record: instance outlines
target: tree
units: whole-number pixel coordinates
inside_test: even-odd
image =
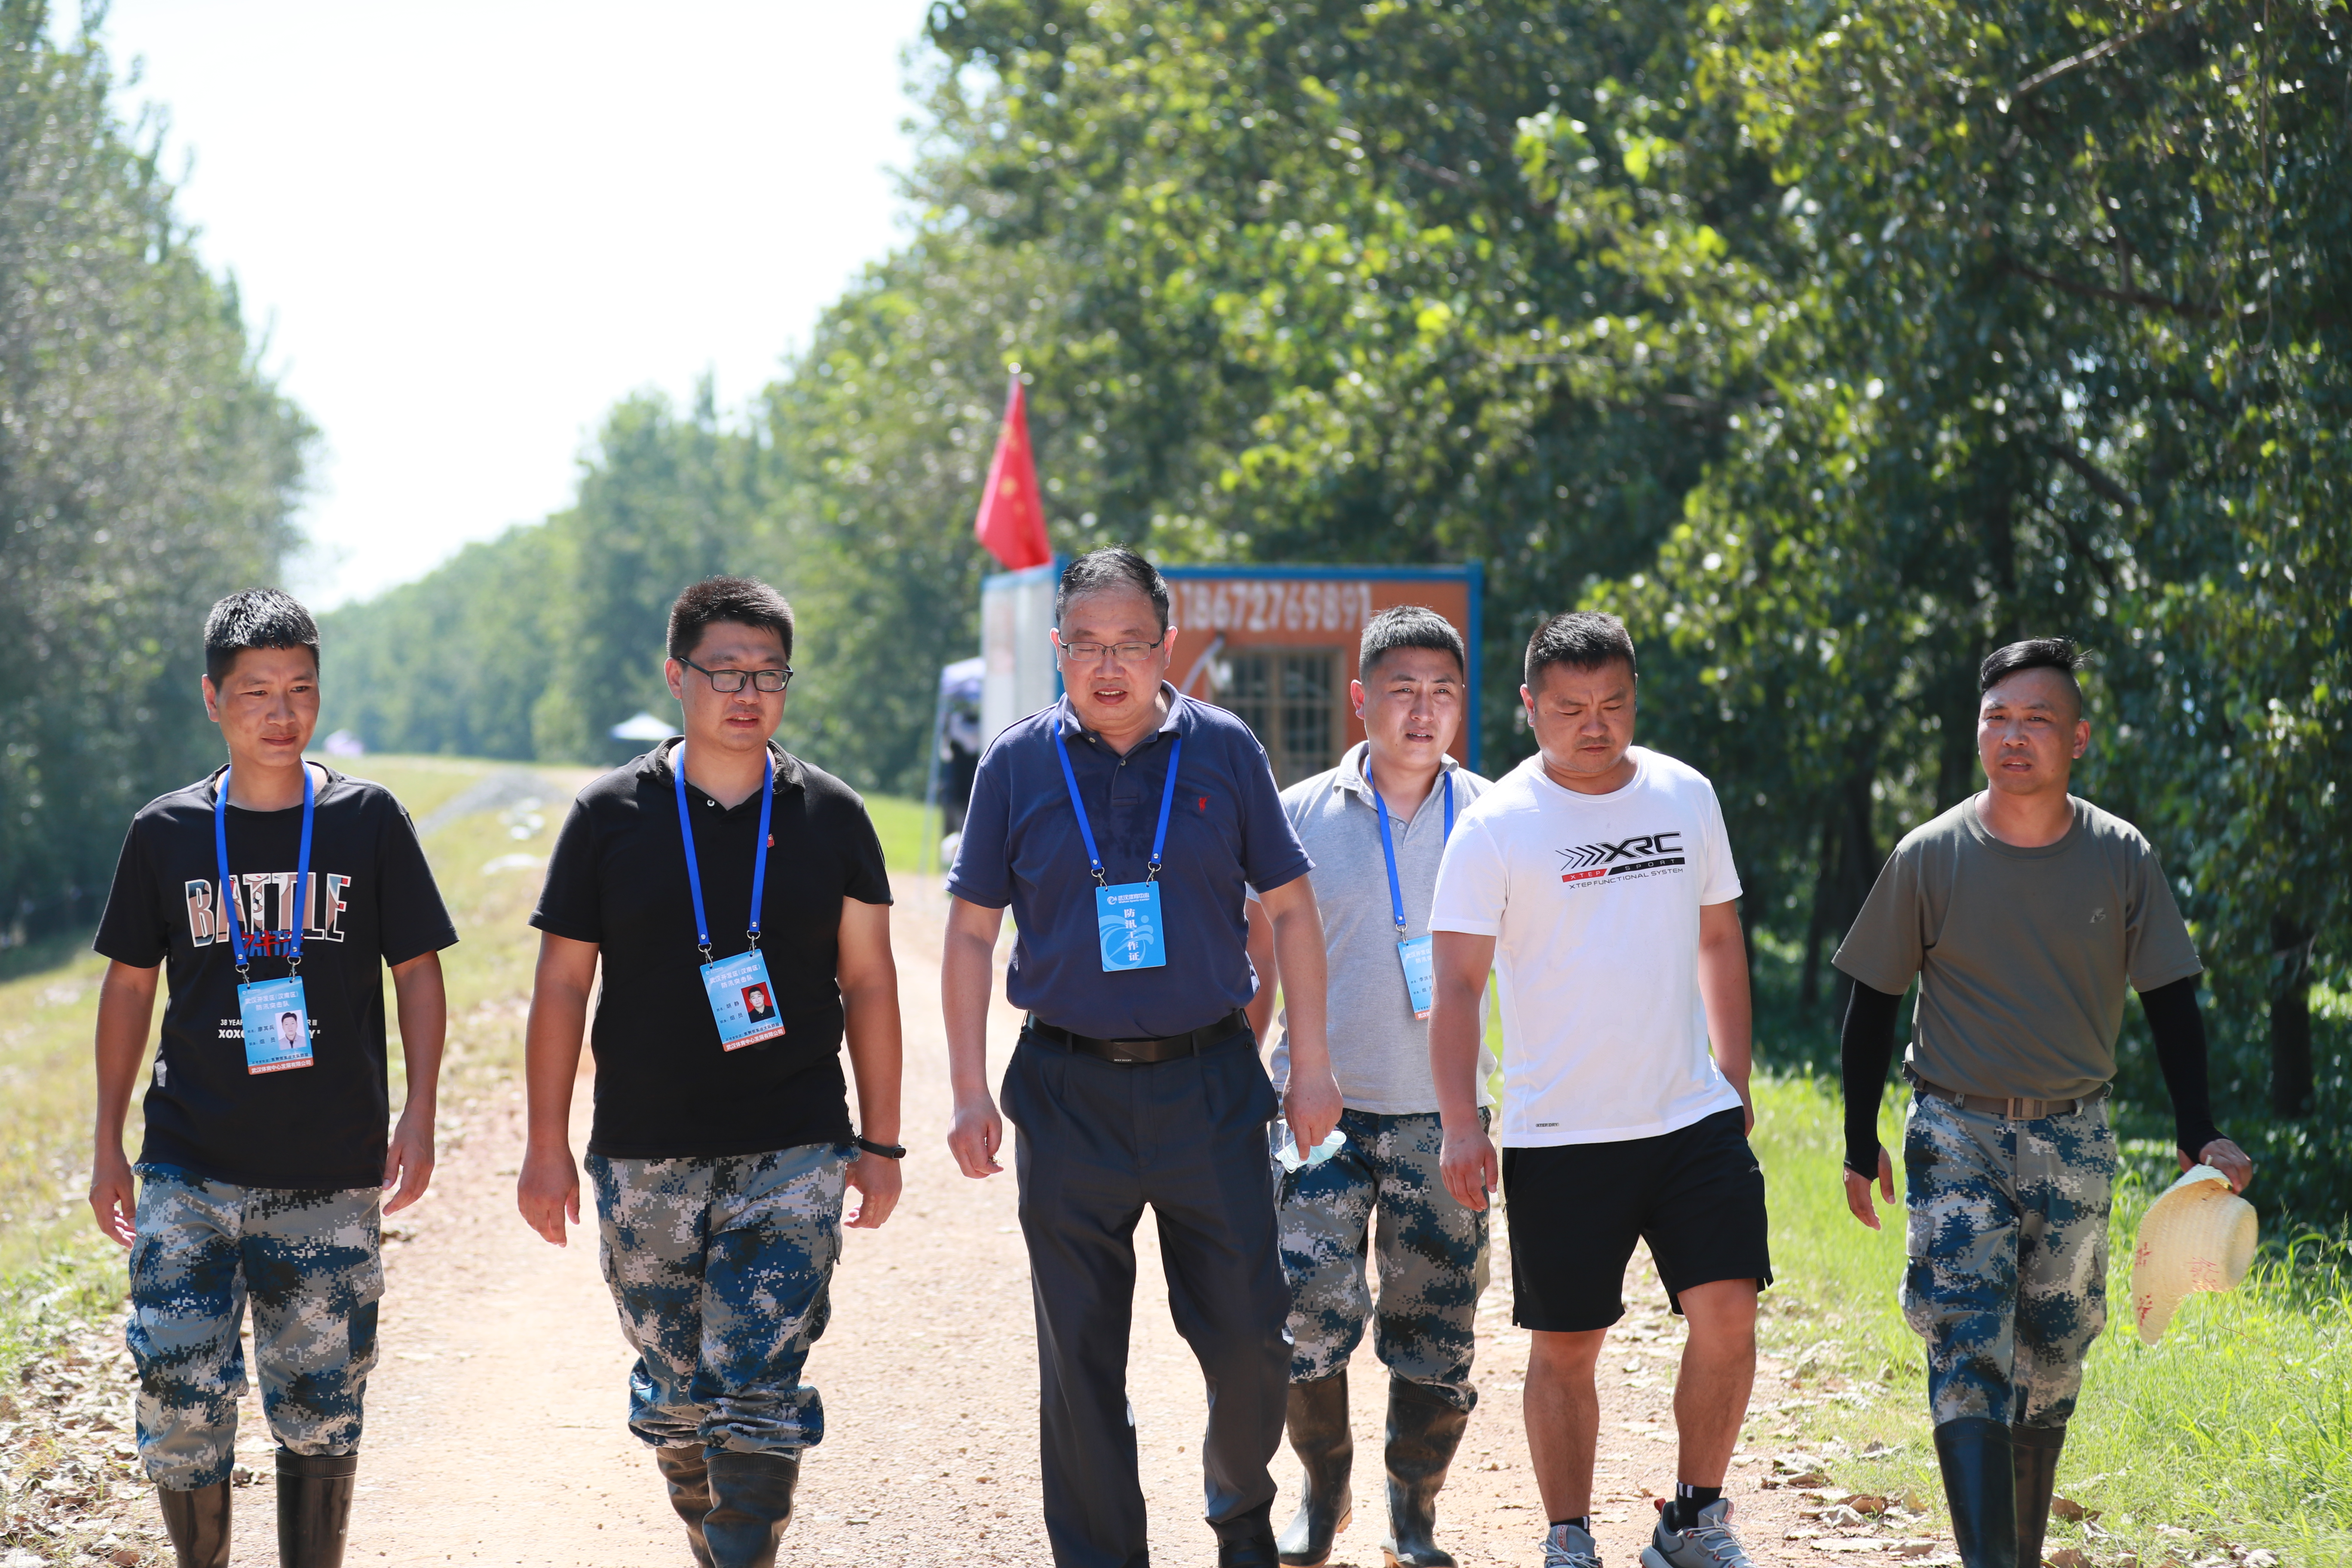
[[[11,0],[0,5],[0,659],[12,672],[0,708],[0,942],[91,916],[129,816],[150,797],[201,773],[219,753],[198,698],[203,616],[218,595],[273,576],[289,543],[311,428],[259,370],[232,284],[208,275],[193,251],[157,168],[152,137],[142,143],[111,114],[107,58],[92,41],[58,42],[45,5]]]

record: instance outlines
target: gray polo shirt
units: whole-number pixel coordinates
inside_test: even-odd
[[[1429,1058],[1428,1025],[1414,1018],[1402,967],[1378,821],[1362,770],[1369,744],[1359,742],[1334,768],[1282,791],[1281,807],[1314,865],[1309,876],[1325,936],[1328,966],[1328,1040],[1334,1071],[1346,1108],[1380,1114],[1427,1114],[1438,1109]],[[1441,782],[1407,823],[1391,816],[1391,830],[1408,936],[1425,936],[1444,841],[1444,786]],[[1448,758],[1444,766],[1452,784],[1455,821],[1490,784]],[[1287,1082],[1287,1008],[1281,1016],[1270,1072],[1278,1089]],[[1492,1103],[1486,1085],[1496,1064],[1481,1043],[1479,1103]],[[1486,1002],[1481,997],[1482,1034]]]

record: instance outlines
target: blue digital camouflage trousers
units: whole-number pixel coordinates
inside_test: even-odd
[[[1388,1115],[1346,1109],[1339,1121],[1346,1143],[1322,1163],[1276,1173],[1279,1254],[1294,1299],[1287,1326],[1294,1344],[1290,1375],[1294,1383],[1318,1381],[1343,1370],[1372,1321],[1376,1355],[1393,1375],[1426,1386],[1463,1411],[1473,1409],[1477,1395],[1470,1379],[1475,1349],[1475,1311],[1489,1277],[1487,1215],[1464,1207],[1445,1191],[1439,1173],[1443,1130],[1436,1113]],[[1377,1306],[1367,1281],[1368,1252],[1379,1277]],[[1287,1141],[1286,1128],[1277,1120],[1272,1131],[1276,1149]]]
[[[639,1353],[629,1382],[631,1431],[652,1446],[792,1453],[822,1441],[824,1419],[819,1393],[801,1378],[810,1350],[828,1324],[830,1279],[841,1250],[841,1224],[850,1146],[813,1143],[753,1155],[664,1159],[586,1158],[600,1219],[600,1259],[626,1341]]]
[[[159,1166],[142,1166],[130,1268],[130,1310],[126,1338],[139,1377],[135,1415],[137,1451],[151,1479],[165,1489],[190,1491],[228,1479],[233,1465],[238,1400],[247,1387],[240,1327],[250,1301],[255,1357],[268,1427],[281,1447],[306,1456],[348,1456],[359,1446],[364,1384],[375,1363],[378,1303],[383,1293],[378,1189],[303,1190],[239,1186]]]
[[[1915,1093],[1905,1130],[1907,1262],[1900,1296],[1907,1321],[1927,1342],[1930,1406],[1936,1424],[1972,1416],[2032,1426],[2063,1426],[2074,1410],[2089,1347],[2105,1327],[2109,1212],[2118,1154],[2104,1100],[2064,1115],[2015,1121]]]

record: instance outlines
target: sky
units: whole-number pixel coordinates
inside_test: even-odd
[[[586,0],[415,0],[392,7],[289,0],[114,0],[101,35],[121,79],[138,58],[142,78],[117,94],[126,119],[152,103],[169,113],[164,171],[181,179],[178,208],[208,266],[236,278],[249,325],[268,339],[262,364],[322,431],[301,524],[312,544],[287,584],[320,609],[415,578],[472,541],[564,508],[604,412],[632,390],[656,387],[685,405],[708,371],[722,408],[740,407],[867,262],[883,257],[904,233],[894,171],[912,163],[901,54],[919,34],[927,0],[678,0],[664,6]]]

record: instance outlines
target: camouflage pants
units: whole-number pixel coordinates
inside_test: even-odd
[[[2068,1114],[2024,1121],[1969,1110],[1937,1098],[1914,1094],[1905,1134],[1907,1208],[1906,1264],[1900,1298],[1908,1323],[1927,1342],[1930,1405],[1936,1424],[1970,1415],[2032,1426],[2063,1426],[2074,1409],[2088,1349],[2105,1326],[2109,1208],[2118,1154],[2104,1100]]]
[[[812,1143],[753,1155],[666,1159],[586,1158],[600,1218],[600,1262],[617,1309],[624,1336],[639,1355],[630,1375],[630,1428],[655,1447],[700,1446],[740,1452],[794,1452],[823,1440],[824,1418],[819,1391],[801,1379],[810,1350],[828,1324],[830,1278],[839,1256],[848,1147]]]
[[[1475,1310],[1489,1278],[1486,1214],[1465,1208],[1445,1191],[1438,1171],[1443,1132],[1435,1113],[1391,1115],[1347,1110],[1339,1123],[1347,1142],[1326,1161],[1279,1175],[1276,1201],[1280,1258],[1294,1298],[1288,1325],[1294,1346],[1290,1373],[1293,1383],[1318,1381],[1342,1370],[1362,1340],[1369,1319],[1375,1323],[1375,1353],[1393,1375],[1428,1387],[1465,1412],[1474,1407],[1477,1394],[1469,1381],[1475,1350]],[[1367,1250],[1377,1267],[1379,1291],[1376,1308],[1367,1280]],[[1286,1128],[1277,1120],[1273,1130],[1275,1148],[1287,1141]]]
[[[126,1338],[140,1378],[135,1414],[137,1451],[151,1479],[165,1489],[190,1491],[226,1480],[232,1471],[238,1400],[247,1387],[240,1327],[250,1301],[254,1348],[268,1427],[281,1447],[306,1456],[348,1455],[359,1446],[364,1384],[375,1363],[378,1303],[383,1292],[377,1189],[301,1190],[238,1186],[163,1167],[142,1167],[130,1268],[131,1308]]]

